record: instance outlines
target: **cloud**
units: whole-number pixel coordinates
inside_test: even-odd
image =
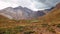
[[[13,7],[14,7],[18,6],[17,1],[18,0],[0,0],[1,1],[5,3],[6,5],[8,3],[7,7],[9,5]]]
[[[18,6],[15,2],[6,0],[7,1],[3,0],[0,0],[0,10],[5,8],[8,7],[14,7]]]
[[[0,1],[0,9],[6,8],[6,7],[11,6],[9,4],[4,2]],[[7,6],[7,5],[8,5],[9,6]]]
[[[24,7],[28,7],[27,8],[37,11],[35,10],[41,10],[51,8],[53,5],[54,7],[57,2],[60,2],[60,0],[0,0],[0,9],[6,8],[7,7],[11,7],[9,6],[14,7],[20,6]]]
[[[42,8],[50,8],[54,6],[58,3],[60,2],[60,0],[33,0],[37,2],[39,2],[36,5],[40,7],[37,7],[38,8],[41,9],[41,6],[42,6]],[[41,2],[43,5],[41,5]],[[39,3],[40,3],[40,4]],[[41,6],[40,6],[41,5]],[[43,6],[44,5],[44,6]]]

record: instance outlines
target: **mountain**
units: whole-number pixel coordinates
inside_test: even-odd
[[[43,10],[39,10],[35,13],[37,17],[41,16],[40,17],[45,15],[51,12],[51,10],[52,10],[56,7],[51,7],[53,8]]]
[[[0,15],[2,15],[11,19],[15,16],[16,13],[14,11],[12,7],[7,7],[9,8],[6,8],[2,10],[0,10]],[[13,17],[12,18],[12,16],[13,16]]]
[[[15,8],[9,7],[2,10],[0,10],[0,15],[4,15],[4,16],[9,18],[12,19],[18,19],[16,20],[23,19],[29,19],[34,17],[33,13],[35,13],[33,11],[25,7],[22,7],[20,6]]]

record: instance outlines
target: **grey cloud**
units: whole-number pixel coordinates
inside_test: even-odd
[[[43,8],[50,8],[54,6],[58,3],[60,2],[60,0],[33,0],[37,2],[38,2],[36,5],[36,7],[40,9]],[[41,7],[40,5],[42,4],[37,4],[40,3],[42,3],[46,6]]]

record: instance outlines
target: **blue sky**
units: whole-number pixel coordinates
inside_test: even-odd
[[[48,9],[54,6],[59,2],[60,2],[60,0],[0,0],[0,9],[3,9],[7,7],[15,7],[19,6],[26,7],[35,11],[40,10]]]

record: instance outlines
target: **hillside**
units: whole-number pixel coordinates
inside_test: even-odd
[[[60,3],[58,4],[57,4],[55,8],[52,10],[50,10],[52,11],[46,14],[48,15],[45,15],[37,19],[25,20],[16,20],[12,19],[12,20],[5,17],[1,15],[0,16],[0,34],[60,34],[60,10],[59,6],[60,8]]]
[[[51,22],[58,23],[60,22],[60,3],[56,5],[56,7],[52,10],[51,11],[51,12],[41,18],[41,20],[46,20],[42,22],[47,22],[47,23]]]
[[[7,18],[1,15],[0,14],[0,19],[7,19]]]

